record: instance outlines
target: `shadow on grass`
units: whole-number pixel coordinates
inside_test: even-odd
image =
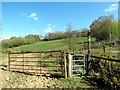
[[[115,88],[113,87],[112,87],[107,84],[106,83],[102,78],[98,78],[90,77],[86,77],[85,80],[89,82],[92,86],[94,86],[99,89],[106,90],[113,90]]]
[[[33,76],[43,76],[47,78],[49,77],[50,78],[63,78],[65,77],[59,74],[51,74],[48,76],[45,74],[41,74],[31,73],[19,71],[10,70],[10,72],[20,73],[23,74]],[[1,67],[2,70],[7,71],[8,71],[7,68],[3,67]]]

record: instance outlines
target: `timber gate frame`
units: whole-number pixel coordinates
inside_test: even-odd
[[[54,75],[65,76],[66,65],[66,61],[64,51],[60,50],[55,50],[53,51],[49,51],[33,52],[12,52],[14,53],[9,52],[8,55],[8,70],[12,71],[16,71],[21,72],[32,74],[43,75],[49,74],[50,75]]]

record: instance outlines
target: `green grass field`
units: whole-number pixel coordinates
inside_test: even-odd
[[[69,45],[66,39],[61,39],[59,40],[46,41],[42,41],[38,43],[32,44],[21,46],[15,48],[15,50],[20,51],[38,51],[53,50],[68,50],[69,46]],[[71,46],[73,46],[78,49],[78,48],[82,48],[82,43],[88,42],[87,41],[87,37],[80,37],[78,38],[73,38],[72,40],[73,44],[72,42],[73,45]],[[95,41],[95,38],[92,38],[92,41]]]

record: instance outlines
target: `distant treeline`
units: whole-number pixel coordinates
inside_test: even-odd
[[[50,33],[46,34],[43,40],[45,41],[54,40],[62,39],[69,38],[67,37],[71,34],[73,38],[80,37],[87,37],[88,29],[85,28],[81,30],[74,30],[63,32],[58,32]]]
[[[10,48],[19,46],[28,44],[32,44],[37,42],[44,41],[54,40],[63,39],[67,38],[68,34],[67,32],[55,32],[53,33],[49,33],[44,36],[46,37],[44,37],[40,35],[35,35],[31,34],[24,37],[12,37],[9,39],[2,40],[2,47],[5,48]],[[84,37],[85,36],[86,38],[87,34],[87,29],[82,30],[84,31],[74,30],[70,32],[72,33],[73,37],[80,37],[80,36]]]

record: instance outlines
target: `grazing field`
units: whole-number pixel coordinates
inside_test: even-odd
[[[38,51],[53,50],[67,50],[69,45],[67,42],[67,39],[62,39],[58,40],[46,41],[33,44],[21,46],[15,48],[15,50],[20,51]],[[87,42],[87,37],[80,37],[78,38],[73,38],[73,42],[72,45],[77,49],[78,49],[82,48],[83,44],[86,44]],[[92,38],[92,41],[95,41],[95,38]]]

